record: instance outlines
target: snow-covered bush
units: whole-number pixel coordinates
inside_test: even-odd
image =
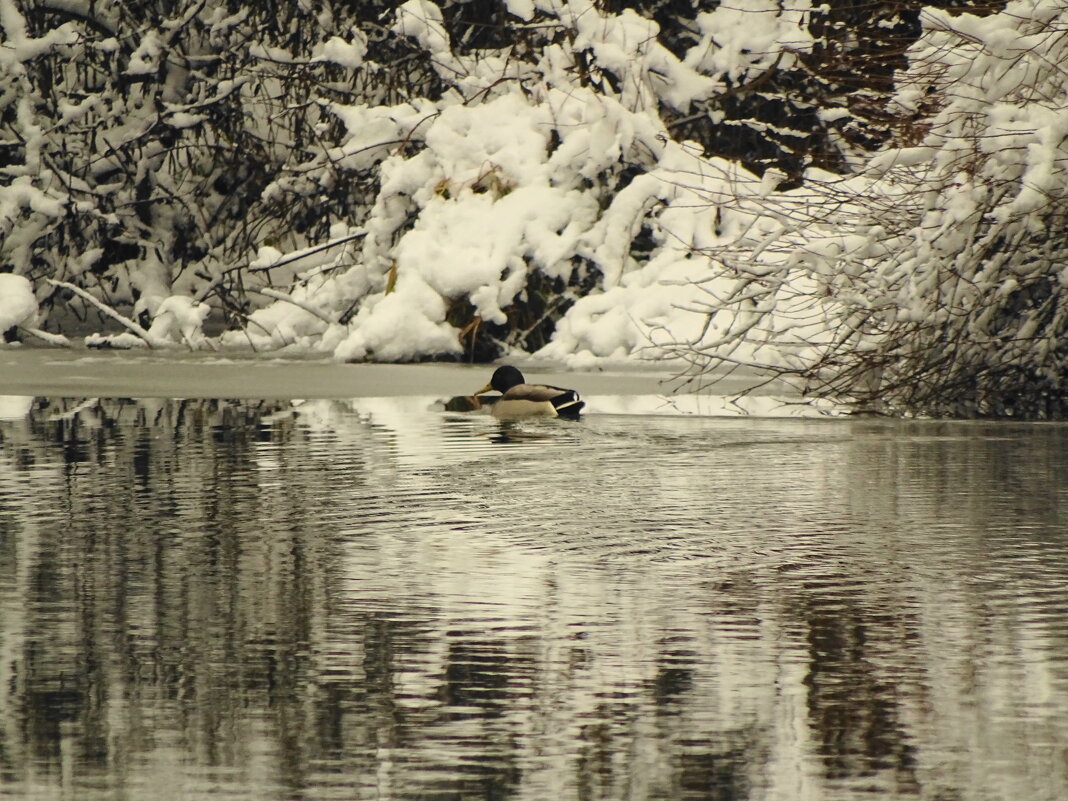
[[[300,167],[309,152],[323,153],[341,130],[336,117],[324,109],[327,101],[402,91],[401,81],[370,84],[362,60],[371,47],[348,4],[206,4],[191,2],[104,3],[0,0],[0,270],[15,271],[47,289],[46,278],[73,284],[109,306],[123,309],[146,325],[167,297],[194,293],[234,321],[250,306],[242,288],[248,255],[264,244],[292,245],[321,240],[359,201],[359,186],[331,184],[328,174],[305,175]],[[64,304],[80,315],[96,309],[59,285],[44,306]],[[383,10],[365,2],[360,8],[372,14]]]
[[[877,318],[880,334],[870,359],[882,370],[881,392],[910,408],[938,411],[1036,415],[1064,415],[1068,369],[1068,78],[1068,10],[1063,3],[1014,2],[1001,14],[984,18],[929,12],[924,20],[929,32],[911,58],[916,67],[899,96],[903,108],[918,115],[926,104],[937,104],[925,137],[914,145],[880,155],[868,170],[883,182],[915,183],[918,193],[905,214],[873,216],[886,233],[873,249],[879,265],[879,289],[890,294],[892,306]]]
[[[412,0],[397,8],[392,31],[420,45],[447,88],[438,99],[386,106],[331,104],[349,133],[329,157],[338,170],[377,170],[378,193],[360,228],[365,235],[352,266],[307,264],[289,297],[251,315],[248,326],[223,338],[267,348],[290,344],[332,351],[338,358],[396,360],[442,355],[486,359],[511,349],[535,351],[557,335],[543,353],[579,360],[647,352],[652,331],[693,327],[694,317],[678,308],[694,291],[688,284],[709,280],[713,264],[696,248],[733,226],[726,198],[737,169],[704,161],[701,149],[673,140],[660,115],[667,109],[683,115],[724,88],[723,71],[733,81],[774,61],[791,62],[782,40],[785,30],[795,51],[806,38],[797,32],[802,7],[771,15],[772,4],[760,9],[770,52],[716,62],[710,55],[721,50],[707,36],[694,43],[691,56],[681,58],[659,43],[659,24],[626,8],[614,14],[586,0],[563,3],[506,3],[510,17],[530,22],[506,48],[471,50],[453,40],[441,9],[426,0]]]
[[[760,98],[790,94],[797,75],[808,74],[812,42],[843,38],[825,8],[813,13],[807,0],[760,0],[738,10],[664,9],[586,0],[469,0],[211,5],[187,1],[126,4],[0,0],[0,172],[0,269],[28,276],[43,293],[44,311],[59,303],[83,317],[98,309],[70,285],[147,329],[168,297],[189,296],[209,303],[232,331],[226,342],[261,347],[299,345],[354,358],[415,358],[454,353],[487,359],[509,346],[533,350],[545,343],[577,297],[616,286],[623,276],[651,261],[672,236],[658,224],[658,204],[682,201],[670,182],[654,189],[646,178],[681,145],[681,133],[701,140],[701,154],[742,158],[759,172],[785,158],[803,164],[805,149],[789,122],[808,100],[781,105]],[[631,325],[589,352],[633,351],[646,338],[633,316],[614,310]],[[749,158],[762,136],[775,155]],[[810,32],[812,14],[828,18],[819,37]],[[796,76],[775,86],[766,79],[779,72]],[[726,119],[731,135],[710,133]],[[481,219],[494,236],[476,235]],[[499,222],[514,211],[526,221]],[[630,199],[614,199],[634,182]]]
[[[739,281],[734,291],[763,298],[762,328],[774,326],[770,313],[783,308],[783,294],[812,280],[826,322],[800,349],[754,360],[757,365],[800,378],[809,393],[857,400],[880,408],[932,414],[1062,416],[1068,412],[1068,103],[1068,10],[1064,4],[1019,0],[997,14],[982,16],[924,11],[924,36],[909,52],[910,69],[897,81],[898,145],[874,156],[858,176],[809,184],[815,199],[798,225],[786,226],[757,261],[766,275]],[[699,373],[719,362],[717,349],[697,346],[688,354]],[[716,310],[738,310],[738,304],[726,297]]]

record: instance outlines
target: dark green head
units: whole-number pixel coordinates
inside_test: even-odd
[[[502,394],[512,387],[525,383],[524,375],[515,367],[506,365],[498,368],[494,373],[490,382],[490,386]]]
[[[474,393],[476,395],[482,394],[491,390],[495,390],[503,394],[513,387],[525,383],[524,375],[516,368],[511,366],[502,366],[495,371],[489,383],[481,389]]]

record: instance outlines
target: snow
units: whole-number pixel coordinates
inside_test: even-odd
[[[769,67],[785,53],[793,54],[811,48],[812,39],[805,26],[812,5],[806,0],[748,0],[743,4],[723,4],[709,12],[700,12],[696,19],[702,38],[700,44],[687,54],[686,65],[702,72],[722,75],[735,85],[754,78]]]
[[[254,57],[269,62],[276,62],[280,64],[288,64],[295,60],[291,52],[281,47],[264,45],[261,43],[255,43],[249,46],[249,54]]]
[[[330,37],[316,52],[311,59],[312,63],[321,62],[332,62],[350,69],[357,69],[363,65],[367,49],[367,37],[357,29],[352,32],[354,40],[350,42],[338,36]]]
[[[524,21],[528,22],[533,18],[535,5],[533,0],[506,0],[506,7],[511,14]]]
[[[418,41],[421,46],[430,53],[436,55],[449,53],[450,47],[449,36],[444,27],[442,11],[433,3],[428,0],[408,0],[397,9],[396,22],[392,29],[401,35],[411,37]]]
[[[355,322],[355,332],[347,336],[335,349],[334,356],[345,361],[359,361],[370,358],[381,361],[409,361],[416,352],[456,353],[460,350],[455,330],[445,322],[446,307],[443,297],[418,278],[405,283],[406,291],[385,295],[372,306],[362,309]]]
[[[159,68],[159,61],[162,50],[162,44],[157,33],[153,31],[148,31],[130,58],[126,72],[130,75],[141,75],[156,72]]]
[[[31,396],[7,395],[0,395],[0,421],[14,421],[21,420],[28,416],[32,408],[35,398]]]
[[[175,128],[190,128],[198,125],[208,119],[206,115],[183,112],[174,112],[167,115],[167,123]]]
[[[282,261],[285,255],[281,251],[274,247],[264,245],[258,250],[256,258],[249,262],[249,267],[256,269],[264,269],[269,268]]]
[[[22,276],[5,273],[0,273],[0,334],[16,325],[31,324],[37,314],[38,306],[32,285],[29,280]]]
[[[633,9],[626,9],[618,15],[602,14],[590,0],[570,0],[568,11],[578,34],[573,45],[575,51],[591,49],[599,66],[622,76],[637,71],[645,80],[625,81],[619,101],[626,107],[635,109],[653,106],[657,97],[680,111],[687,111],[693,101],[706,98],[721,86],[720,81],[697,71],[690,65],[681,61],[657,41],[658,24],[637,14]]]
[[[154,341],[176,344],[184,343],[195,349],[205,345],[205,337],[202,331],[203,324],[211,310],[207,304],[199,303],[190,297],[175,295],[164,299],[156,309],[151,327],[148,332]]]

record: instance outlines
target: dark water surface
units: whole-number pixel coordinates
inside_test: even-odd
[[[15,799],[547,799],[890,799],[1056,801],[1068,798],[1068,426],[1044,425],[591,414],[578,424],[544,420],[504,430],[488,416],[431,410],[425,397],[305,402],[6,399],[0,409],[0,542],[0,797]]]

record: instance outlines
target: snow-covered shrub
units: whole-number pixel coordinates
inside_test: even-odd
[[[325,103],[371,95],[376,99],[405,88],[400,81],[373,83],[364,61],[372,46],[349,4],[207,4],[191,2],[95,3],[0,0],[0,267],[26,276],[42,287],[46,278],[72,283],[111,307],[124,309],[147,324],[162,301],[175,294],[196,294],[234,321],[249,309],[244,283],[247,256],[264,243],[288,248],[324,239],[333,225],[371,198],[354,183],[339,186],[328,169],[306,168],[311,153],[323,156],[341,129]],[[59,289],[44,302],[81,306],[83,298]],[[369,2],[359,6],[372,16],[384,10]]]
[[[879,155],[867,169],[885,199],[903,198],[894,208],[868,208],[862,242],[852,240],[850,263],[871,265],[873,272],[830,285],[863,298],[865,308],[851,303],[858,343],[847,356],[832,358],[833,385],[852,384],[864,373],[869,395],[910,410],[934,413],[1062,416],[1068,409],[1068,122],[1068,9],[1061,3],[1011,2],[1003,13],[985,17],[924,12],[925,36],[909,55],[913,65],[897,96],[903,112],[918,117],[926,130],[921,140]]]
[[[339,172],[376,172],[378,193],[360,227],[365,236],[354,266],[305,265],[290,296],[252,314],[243,331],[226,335],[225,341],[270,348],[285,344],[329,350],[339,358],[397,360],[446,355],[491,358],[508,349],[535,350],[546,343],[562,319],[561,338],[544,352],[564,356],[625,356],[647,348],[651,331],[694,323],[676,307],[694,292],[685,285],[711,278],[709,258],[693,249],[706,241],[705,231],[732,229],[726,195],[737,171],[718,163],[702,166],[701,149],[674,141],[660,116],[666,107],[683,114],[724,87],[722,79],[708,70],[729,70],[735,79],[747,70],[736,61],[709,62],[709,54],[720,49],[707,39],[695,44],[700,54],[682,59],[658,42],[659,24],[626,8],[613,14],[586,0],[563,3],[506,3],[512,18],[532,21],[508,47],[475,49],[457,43],[441,8],[426,0],[410,0],[397,9],[392,30],[427,51],[445,89],[441,96],[392,106],[333,103],[329,108],[344,122],[349,135],[327,155]],[[764,43],[782,48],[778,16],[763,14],[770,27]],[[790,11],[788,27],[796,28],[802,11]],[[602,295],[582,309],[575,300]],[[683,230],[706,227],[686,237]]]
[[[899,78],[897,146],[877,154],[857,177],[808,183],[815,197],[798,224],[784,227],[759,261],[768,274],[739,281],[735,290],[766,299],[765,313],[783,308],[782,293],[810,280],[828,323],[807,339],[807,348],[756,360],[758,365],[800,378],[809,393],[858,400],[881,408],[931,414],[1062,416],[1068,412],[1068,117],[1068,9],[1063,4],[1021,0],[990,16],[924,11],[924,36],[909,52],[910,69]],[[716,349],[697,347],[689,355],[699,371],[718,363]],[[719,310],[738,310],[738,304],[726,297]]]
[[[755,2],[746,9],[676,10],[585,0],[432,0],[205,5],[187,0],[126,4],[48,3],[0,0],[4,46],[1,50],[0,265],[54,290],[43,303],[71,305],[80,316],[97,308],[46,278],[75,286],[147,327],[166,298],[185,294],[209,303],[234,331],[226,341],[264,348],[298,344],[352,358],[416,358],[460,352],[487,359],[506,347],[536,348],[545,343],[576,298],[615,285],[671,238],[658,223],[658,203],[682,201],[670,181],[654,189],[644,180],[683,135],[696,135],[708,157],[719,124],[749,132],[721,152],[765,168],[745,154],[763,137],[805,161],[785,114],[811,126],[801,100],[779,108],[760,99],[790,91],[792,78],[768,91],[767,75],[811,73],[812,26],[808,0]],[[481,163],[441,135],[471,124],[516,133],[520,121],[535,128],[514,138],[516,151],[529,161],[534,142],[546,151],[537,168],[512,172],[509,141],[479,142]],[[447,224],[464,256],[428,264],[423,250]],[[590,351],[630,352],[646,343],[641,324]],[[459,236],[455,221],[470,214],[494,226],[494,237]],[[540,225],[568,244],[526,241]],[[495,222],[520,206],[529,218],[522,226]],[[515,119],[491,120],[489,110],[523,109]],[[554,229],[554,219],[581,205],[583,213]],[[613,197],[636,181],[634,191],[618,205]],[[401,316],[420,332],[393,330]],[[551,119],[564,97],[567,119]],[[645,205],[625,210],[638,193]]]
[[[641,206],[629,209],[624,220],[611,193],[629,167],[649,163],[664,149],[655,120],[585,89],[544,87],[536,96],[502,92],[472,106],[450,98],[431,111],[395,110],[393,121],[422,144],[416,154],[393,153],[382,162],[380,191],[365,223],[366,234],[358,264],[343,271],[306,275],[295,296],[320,308],[320,315],[285,300],[252,315],[247,335],[262,346],[284,325],[294,339],[331,346],[340,359],[404,360],[426,355],[459,353],[464,346],[457,332],[466,332],[474,343],[482,326],[508,344],[527,348],[531,325],[524,317],[541,282],[555,285],[556,303],[571,302],[566,288],[582,281],[592,262],[603,272],[611,269],[594,251],[606,237],[617,237],[616,270],[640,222]],[[338,108],[358,146],[343,145],[337,160],[344,165],[347,149],[363,159],[366,133],[376,115],[363,108]],[[344,327],[340,325],[341,314],[356,301],[359,308]]]

